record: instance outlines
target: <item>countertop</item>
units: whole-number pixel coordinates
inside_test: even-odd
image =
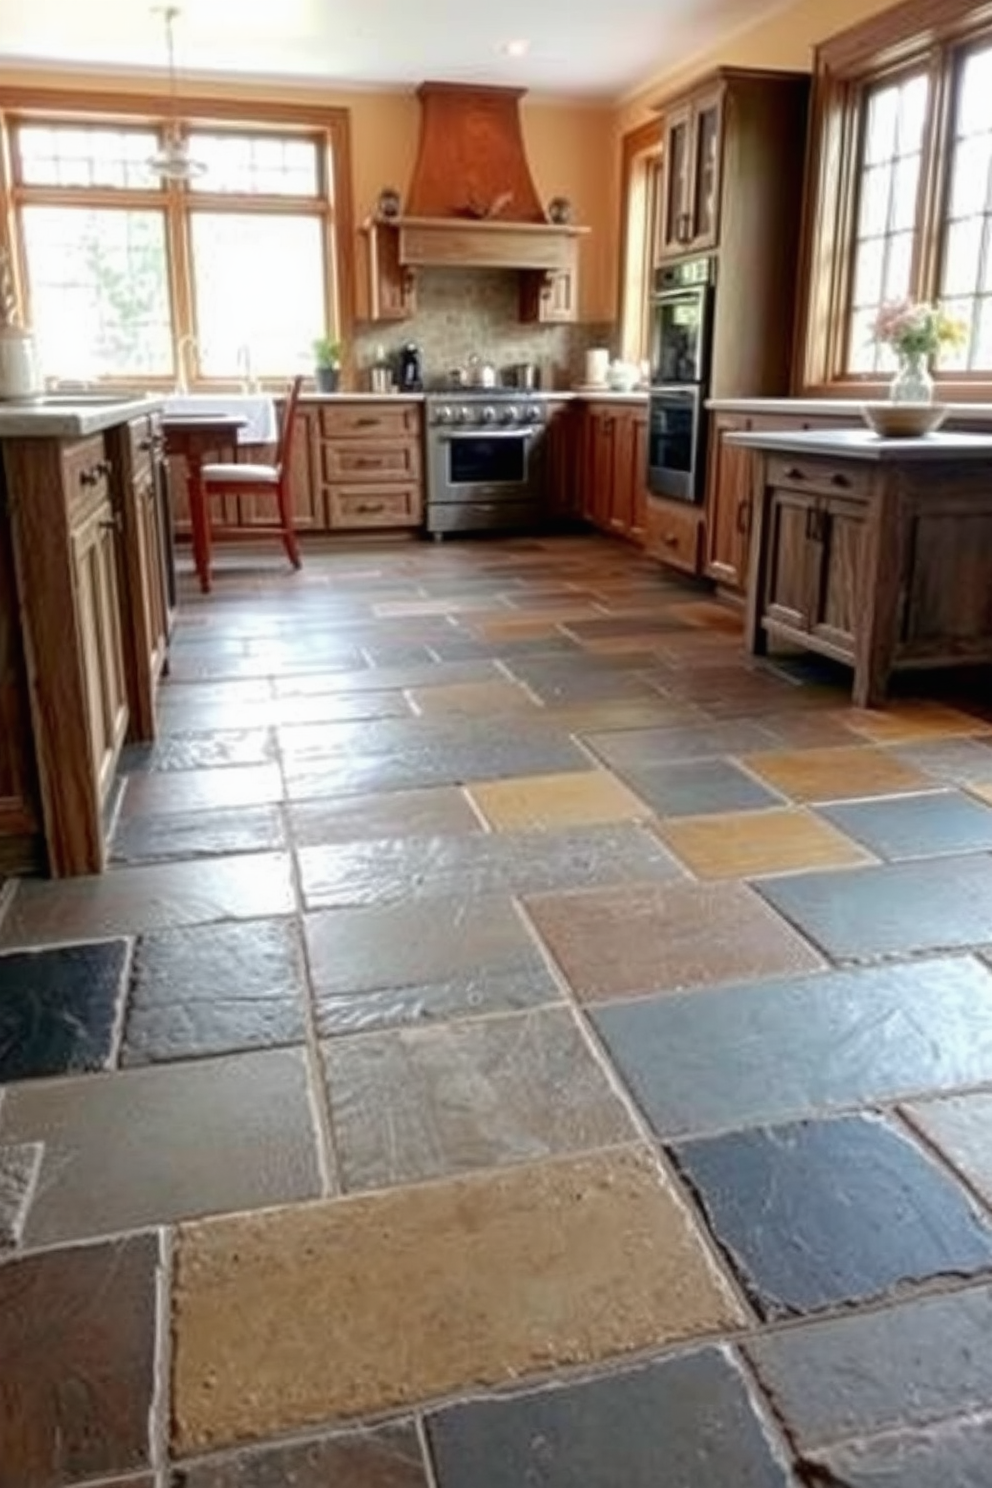
[[[125,395],[118,397],[86,398],[68,394],[53,396],[34,403],[0,403],[0,439],[26,437],[72,439],[96,434],[137,417],[160,411],[165,400],[161,397]]]
[[[881,438],[868,429],[812,430],[727,433],[724,437],[727,443],[738,447],[805,456],[816,455],[883,463],[899,460],[918,461],[988,459],[992,456],[992,435],[964,433],[937,433],[911,438]]]
[[[860,420],[860,409],[863,401],[881,401],[885,400],[777,398],[720,398],[707,400],[706,407],[715,412],[768,415],[789,415],[797,417],[849,417],[856,421]],[[992,422],[992,403],[946,403],[947,417],[955,421]]]
[[[599,401],[639,404],[645,403],[649,394],[646,389],[623,393],[604,389],[539,389],[529,392],[503,387],[490,390],[501,397],[519,391],[521,397],[534,397],[547,401]],[[428,393],[405,393],[339,392],[331,394],[308,393],[301,395],[300,404],[351,402],[391,403],[402,402],[411,403],[423,402],[426,396],[446,396],[455,402],[463,390],[455,389],[431,389]],[[479,390],[472,389],[471,396],[479,397]]]

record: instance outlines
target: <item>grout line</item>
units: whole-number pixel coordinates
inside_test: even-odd
[[[421,1452],[424,1470],[426,1488],[440,1488],[439,1482],[427,1433],[425,1416],[421,1411],[415,1418],[414,1426]]]
[[[154,1381],[149,1423],[150,1466],[164,1484],[167,1477],[171,1427],[172,1314],[171,1307],[174,1272],[174,1231],[169,1227],[163,1227],[158,1231],[159,1259],[155,1277],[156,1305],[156,1324],[154,1350]]]
[[[904,1107],[904,1102],[920,1101],[919,1096],[901,1096],[886,1109],[885,1113],[896,1130],[904,1128],[916,1143],[941,1171],[949,1175],[958,1186],[964,1189],[983,1218],[992,1217],[992,1196],[985,1194],[972,1178],[954,1161],[953,1156],[939,1145],[939,1141],[931,1136]],[[942,1098],[949,1098],[966,1093],[979,1093],[975,1091],[954,1090],[939,1092],[932,1092],[929,1104],[934,1104]]]

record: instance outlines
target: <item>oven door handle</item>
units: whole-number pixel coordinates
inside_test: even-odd
[[[537,431],[534,427],[489,429],[485,427],[477,427],[469,430],[437,432],[436,436],[439,442],[451,443],[464,440],[481,438],[488,439],[531,439]]]

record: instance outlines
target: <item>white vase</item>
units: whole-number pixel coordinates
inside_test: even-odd
[[[934,400],[934,385],[928,369],[926,355],[922,353],[900,354],[899,368],[890,385],[889,393],[891,401],[899,403],[929,404]]]
[[[18,327],[0,327],[0,400],[13,401],[34,401],[44,394],[44,383],[31,332]]]

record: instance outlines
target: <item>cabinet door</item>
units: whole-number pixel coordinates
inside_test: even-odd
[[[87,720],[90,743],[91,762],[99,800],[104,801],[113,777],[128,718],[120,628],[115,546],[116,528],[109,499],[89,512],[71,532],[79,641],[87,698]]]
[[[522,271],[520,275],[520,300],[519,319],[525,323],[553,324],[572,323],[578,319],[578,280],[576,268],[561,271]]]
[[[747,430],[751,426],[748,419],[719,414],[713,419],[707,502],[707,522],[708,544],[706,574],[718,582],[736,589],[743,589],[746,583],[750,532],[751,528],[753,457],[750,452],[727,444],[724,437],[727,433]]]
[[[810,536],[817,516],[815,498],[788,490],[776,489],[771,492],[767,514],[767,563],[762,611],[765,617],[798,630],[810,630],[816,599],[814,588],[816,581],[815,562],[819,551]]]
[[[547,428],[545,434],[545,465],[548,507],[549,514],[554,518],[565,518],[577,515],[581,509],[581,496],[575,473],[581,469],[584,425],[581,411],[565,405],[549,408]]]
[[[583,515],[602,530],[609,530],[611,509],[613,504],[614,454],[614,415],[611,409],[593,408],[589,410],[589,444],[587,452],[590,480],[586,488]]]
[[[135,489],[142,609],[144,617],[150,671],[153,679],[160,675],[165,658],[169,627],[165,556],[163,551],[160,524],[156,468],[152,467],[144,473]]]
[[[853,656],[857,626],[865,532],[866,504],[830,498],[820,503],[811,524],[814,604],[811,629],[822,640],[843,653]]]
[[[0,863],[3,859],[3,838],[32,834],[38,829],[37,798],[32,746],[29,694],[22,645],[22,623],[15,586],[14,567],[3,502],[3,492],[0,488]]]
[[[715,246],[718,240],[722,127],[722,93],[698,99],[694,109],[692,135],[691,204],[691,247],[701,249]]]
[[[372,223],[366,233],[369,281],[368,288],[369,318],[375,322],[394,322],[408,319],[416,313],[415,280],[413,271],[401,264],[399,256],[399,230],[394,226],[384,223]]]
[[[664,130],[662,200],[658,220],[659,240],[656,247],[656,259],[675,256],[684,252],[691,236],[692,134],[693,115],[690,107],[686,106],[666,116]]]
[[[632,540],[642,544],[646,541],[648,492],[647,487],[647,413],[637,410],[631,418],[631,447],[632,451],[630,474],[631,488],[630,521],[628,533]]]
[[[633,412],[629,409],[619,409],[614,416],[613,427],[612,469],[610,485],[610,505],[608,515],[608,527],[610,531],[624,537],[629,536],[633,523]]]

